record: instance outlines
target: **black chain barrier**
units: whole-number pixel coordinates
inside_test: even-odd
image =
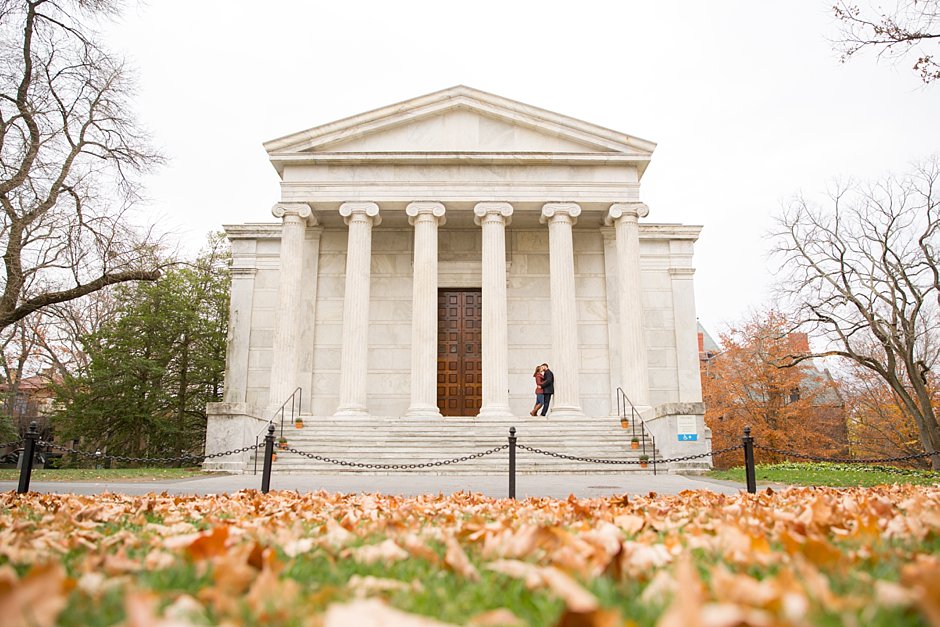
[[[820,462],[856,464],[872,464],[915,460],[940,455],[940,451],[931,453],[927,452],[888,458],[841,458],[818,456],[798,453],[793,451],[778,449],[754,443],[754,448],[764,450],[778,454],[797,458]]]
[[[173,457],[138,457],[106,454],[98,452],[90,452],[59,445],[50,442],[38,441],[39,445],[62,452],[99,460],[107,460],[136,463],[145,462],[166,463],[205,460],[251,451],[262,447],[263,443],[248,446],[220,453],[196,455],[185,454]]]
[[[591,458],[574,456],[544,450],[519,444],[516,444],[517,448],[538,454],[568,460],[599,464],[633,465],[637,465],[642,463],[652,463],[652,459],[646,462],[634,459],[624,459],[618,460]],[[657,458],[654,462],[658,464],[665,463],[674,463],[698,459],[729,452],[740,449],[744,446],[739,444],[719,450],[699,454],[680,457],[663,459]]]
[[[868,464],[909,461],[935,456],[940,453],[920,453],[888,458],[873,458],[859,459],[816,456],[757,444],[751,434],[750,427],[745,427],[742,443],[703,453],[678,457],[657,459],[603,459],[564,454],[519,444],[514,426],[509,433],[509,443],[477,453],[449,459],[407,464],[358,462],[331,458],[292,448],[281,449],[309,459],[339,466],[372,470],[413,470],[447,466],[485,457],[509,449],[509,498],[515,498],[515,454],[516,448],[535,454],[566,460],[597,464],[624,465],[647,465],[652,463],[655,470],[657,464],[672,464],[716,456],[744,449],[746,488],[748,493],[756,493],[754,448],[781,455],[821,462]],[[204,455],[185,454],[173,457],[140,457],[104,454],[98,451],[94,453],[39,440],[37,427],[34,421],[30,426],[26,438],[1,445],[5,447],[24,444],[24,462],[22,466],[18,493],[28,492],[33,454],[36,446],[98,460],[112,460],[122,462],[190,462],[213,459],[263,449],[264,463],[261,492],[269,492],[274,456],[274,424],[270,422],[263,442],[228,451]]]
[[[282,449],[308,458],[323,462],[342,466],[378,470],[409,470],[444,466],[463,462],[484,457],[509,448],[508,443],[476,454],[451,459],[420,463],[412,464],[374,464],[334,459],[302,451],[292,448]]]
[[[0,449],[6,448],[9,447],[17,447],[22,444],[23,444],[25,440],[24,439],[20,439],[15,441],[0,444]]]
[[[18,494],[28,493],[31,476],[34,456],[37,447],[42,447],[96,460],[114,460],[124,462],[156,462],[160,463],[179,462],[193,462],[243,453],[265,447],[266,463],[266,474],[262,482],[262,491],[267,493],[270,476],[270,461],[274,438],[273,434],[274,428],[272,423],[268,428],[268,433],[263,444],[259,443],[228,451],[204,455],[193,455],[185,453],[179,456],[171,457],[139,457],[103,454],[99,451],[91,452],[64,446],[47,441],[40,440],[37,422],[31,421],[25,439],[11,444],[25,443],[21,458],[19,483],[17,489]]]

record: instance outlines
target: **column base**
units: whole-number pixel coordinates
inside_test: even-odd
[[[477,416],[477,418],[510,418],[514,416],[508,405],[491,405],[481,408],[480,412]]]
[[[579,406],[569,405],[559,405],[557,406],[551,406],[549,409],[548,417],[569,418],[584,417],[585,415]]]
[[[347,406],[345,407],[340,407],[334,412],[333,417],[359,417],[363,418],[371,416],[367,408],[360,406]]]
[[[430,418],[441,419],[443,418],[437,406],[417,405],[409,408],[403,415],[403,417],[410,418]]]

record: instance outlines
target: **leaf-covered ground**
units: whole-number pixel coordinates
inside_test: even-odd
[[[730,496],[704,492],[625,498],[509,501],[468,494],[406,498],[389,496],[240,492],[229,497],[0,494],[0,616],[4,625],[111,625],[147,626],[271,624],[294,625],[661,625],[667,627],[813,625],[940,625],[940,486],[904,486],[869,488],[794,488],[778,493]]]

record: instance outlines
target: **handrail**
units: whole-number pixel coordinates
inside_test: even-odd
[[[267,429],[269,424],[273,424],[276,418],[280,415],[280,433],[279,438],[283,440],[284,434],[284,420],[286,407],[290,402],[291,420],[292,424],[295,420],[295,416],[301,416],[302,392],[302,387],[298,386],[291,394],[273,414],[271,420],[263,426],[261,430],[256,435],[256,447],[258,444],[262,433]],[[255,455],[255,474],[257,474],[257,455]],[[295,415],[295,405],[297,410]]]
[[[636,426],[638,420],[640,424],[642,440],[643,454],[646,455],[646,436],[648,435],[651,441],[654,472],[656,472],[656,453],[655,438],[645,424],[644,420],[622,388],[618,386],[616,390],[618,394],[617,399],[617,406],[618,416],[620,420],[625,420],[627,416],[626,411],[628,403],[631,411],[631,437],[636,437]]]
[[[289,402],[291,406],[291,422],[294,422],[295,416],[295,397],[296,399],[297,415],[300,415],[302,396],[302,388],[298,386],[287,399],[274,413],[272,420],[280,413],[280,433],[279,437],[283,439],[284,429],[285,408]]]

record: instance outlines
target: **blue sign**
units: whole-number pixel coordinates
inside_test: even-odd
[[[698,433],[678,433],[678,441],[697,441],[698,437]]]

